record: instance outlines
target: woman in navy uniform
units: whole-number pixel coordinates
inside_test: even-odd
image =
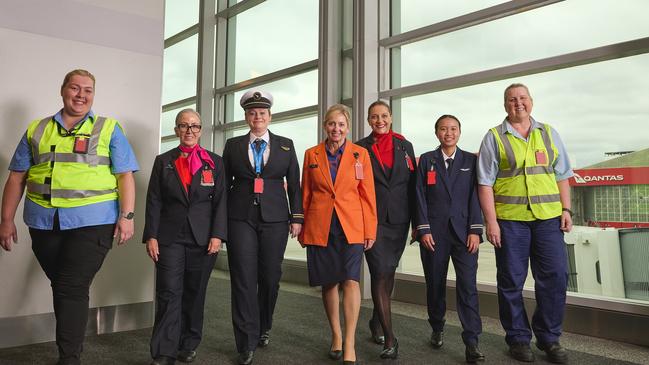
[[[416,179],[414,150],[411,144],[403,136],[392,131],[392,117],[390,105],[380,100],[369,105],[367,120],[373,133],[355,143],[368,150],[371,159],[375,185],[378,222],[377,239],[373,249],[365,252],[371,276],[371,290],[374,306],[373,315],[369,325],[374,341],[378,344],[384,344],[380,357],[393,359],[398,357],[398,342],[392,330],[390,297],[394,286],[394,275],[405,247],[411,216],[415,206],[415,185]],[[381,328],[384,336],[379,335]]]
[[[180,146],[156,157],[147,192],[146,219],[143,237],[149,255],[156,265],[156,315],[150,346],[152,365],[174,364],[175,359],[184,362],[192,362],[196,356],[196,349],[201,341],[206,287],[222,241],[226,239],[227,229],[225,183],[225,172],[221,157],[202,148],[199,144],[201,133],[201,122],[199,114],[191,109],[184,109],[177,114],[174,130],[180,141]]]
[[[435,122],[435,132],[441,146],[436,149],[423,154],[419,160],[416,189],[417,196],[416,235],[420,243],[420,252],[425,274],[429,322],[432,328],[431,343],[435,349],[442,348],[446,306],[446,281],[449,259],[452,258],[456,275],[457,311],[463,328],[462,337],[465,347],[465,357],[467,362],[484,361],[484,356],[478,348],[478,340],[482,327],[479,311],[476,282],[478,252],[483,226],[483,222],[477,193],[476,156],[460,149],[457,145],[461,132],[459,119],[451,115],[443,115]]]
[[[226,184],[229,190],[228,222],[229,240],[227,248],[232,294],[232,317],[239,364],[251,364],[257,346],[265,347],[269,344],[273,313],[278,294],[281,268],[289,233],[295,238],[300,232],[303,220],[299,165],[292,140],[272,133],[268,129],[271,119],[272,96],[264,91],[250,90],[242,96],[240,103],[245,112],[245,117],[251,132],[227,140],[223,153],[226,171]]]

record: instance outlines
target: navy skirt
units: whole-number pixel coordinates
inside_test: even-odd
[[[364,252],[364,244],[349,244],[345,236],[344,232],[334,210],[331,226],[326,247],[310,245],[307,246],[307,263],[310,286],[325,286],[342,282],[346,280],[360,281],[360,276],[363,252]]]
[[[377,238],[371,249],[365,252],[365,254],[370,272],[372,276],[383,274],[389,274],[395,272],[405,248],[409,226],[408,222],[403,224],[379,224],[377,228]]]

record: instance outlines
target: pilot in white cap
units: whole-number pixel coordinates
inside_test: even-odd
[[[267,92],[260,90],[253,90],[255,89],[247,91],[240,99],[240,104],[244,110],[255,108],[263,108],[270,109],[273,103],[273,98],[271,94]]]

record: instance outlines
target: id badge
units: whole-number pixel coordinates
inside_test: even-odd
[[[85,154],[88,152],[89,138],[85,137],[75,137],[73,151],[74,153]]]
[[[208,169],[204,169],[203,171],[202,169],[201,180],[201,185],[204,186],[214,186],[213,171]]]
[[[355,167],[355,175],[357,180],[363,180],[364,178],[363,168],[361,163],[357,162],[354,167]]]
[[[263,178],[258,177],[254,179],[254,193],[260,194],[263,193],[264,187],[264,182]]]
[[[435,185],[436,183],[436,171],[428,171],[427,174],[427,185]]]
[[[406,154],[405,157],[407,166],[410,172],[414,171],[414,165],[413,165],[410,157]]]
[[[541,150],[537,150],[535,153],[536,164],[539,165],[545,165],[547,164],[547,160],[546,156],[545,151]]]

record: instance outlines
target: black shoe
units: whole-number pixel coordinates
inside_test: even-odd
[[[332,360],[336,360],[336,361],[341,359],[343,355],[343,351],[341,350],[330,350],[328,354],[328,357]]]
[[[261,335],[258,342],[258,346],[263,347],[265,347],[269,345],[269,340],[270,336],[269,334],[269,330],[265,330]]]
[[[354,359],[353,361],[349,360],[344,360],[343,363],[343,365],[356,365],[356,361]]]
[[[545,344],[537,342],[536,347],[545,352],[549,361],[553,363],[563,364],[567,362],[568,356],[566,349],[561,346],[558,341],[556,342]]]
[[[465,356],[466,362],[469,363],[475,363],[479,361],[483,361],[485,360],[485,356],[484,355],[480,350],[477,345],[469,344],[471,345],[466,345]]]
[[[190,363],[194,361],[197,355],[196,351],[186,350],[180,350],[176,358],[178,361],[186,363]]]
[[[154,358],[150,365],[174,365],[176,360],[170,357],[163,356],[159,356],[159,357]]]
[[[376,328],[373,321],[370,319],[369,323],[368,323],[372,338],[373,341],[377,344],[384,344],[385,340],[384,336],[379,334],[379,328]]]
[[[239,365],[248,365],[252,364],[254,355],[254,351],[246,351],[239,353],[238,362]]]
[[[57,365],[80,365],[81,363],[79,358],[66,358],[64,359],[59,359],[56,364]]]
[[[398,341],[395,337],[393,347],[384,347],[384,348],[380,354],[381,359],[396,359],[398,356],[398,352],[399,344],[398,346]]]
[[[526,362],[533,362],[535,358],[533,353],[528,343],[514,343],[509,346],[509,353],[511,357],[519,361]]]
[[[441,348],[443,345],[443,336],[444,332],[442,331],[438,331],[440,332],[433,331],[431,335],[430,341],[432,346],[437,349]]]

